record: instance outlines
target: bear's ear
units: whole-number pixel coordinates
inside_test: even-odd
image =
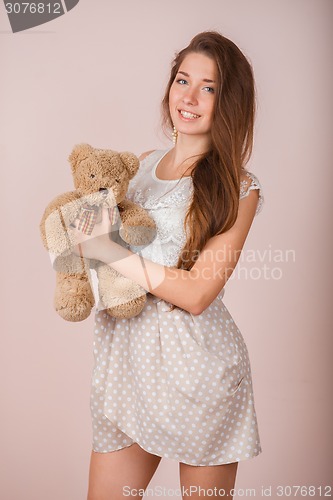
[[[90,155],[93,150],[93,149],[89,144],[83,143],[75,146],[74,147],[68,158],[69,161],[71,165],[72,171],[74,173],[79,163]]]
[[[134,177],[138,170],[140,165],[139,159],[133,153],[127,152],[124,152],[120,153],[120,158],[122,162],[125,166],[127,171],[128,171],[130,179]]]

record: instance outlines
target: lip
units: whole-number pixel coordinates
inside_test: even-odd
[[[202,116],[198,114],[188,110],[182,108],[178,108],[177,110],[180,118],[185,121],[189,122],[190,121],[194,121],[201,117]],[[199,117],[194,119],[190,118],[185,118],[183,115],[182,117],[181,111],[184,111],[193,114],[195,114]]]

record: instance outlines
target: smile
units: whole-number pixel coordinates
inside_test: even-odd
[[[182,110],[178,110],[182,117],[186,118],[184,119],[189,119],[191,120],[196,119],[200,117],[200,115],[198,115]]]

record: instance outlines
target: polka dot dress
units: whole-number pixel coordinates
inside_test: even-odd
[[[92,380],[91,407],[93,426],[93,449],[97,452],[109,452],[123,448],[137,442],[145,451],[192,465],[215,465],[248,459],[257,455],[261,452],[252,388],[250,364],[246,345],[239,330],[222,301],[217,299],[200,315],[194,315],[179,309],[169,312],[169,303],[148,294],[146,306],[139,316],[129,319],[115,319],[100,310],[96,315],[96,326],[93,343],[95,363]]]
[[[101,453],[112,452],[137,443],[145,450],[156,455],[192,465],[205,466],[224,464],[249,459],[260,454],[261,448],[254,402],[250,362],[247,348],[241,333],[222,300],[224,291],[198,316],[179,308],[170,311],[171,304],[149,293],[145,307],[139,315],[128,319],[111,318],[104,310],[96,311],[93,343],[94,363],[91,390],[91,407],[93,438],[93,451]]]

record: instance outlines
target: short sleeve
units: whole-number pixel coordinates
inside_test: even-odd
[[[245,197],[249,195],[250,191],[254,189],[259,189],[259,197],[255,215],[258,215],[261,211],[264,203],[264,199],[262,187],[257,177],[252,173],[246,170],[245,174],[245,178],[241,180],[240,185],[240,200]]]

